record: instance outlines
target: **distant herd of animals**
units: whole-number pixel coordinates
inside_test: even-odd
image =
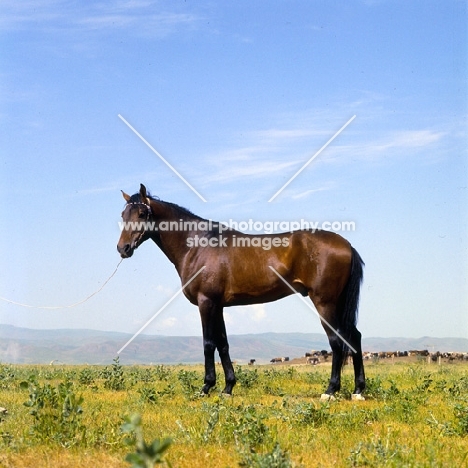
[[[428,350],[412,350],[408,351],[394,351],[390,352],[386,351],[378,352],[363,352],[363,359],[368,360],[391,359],[403,357],[417,357],[424,358],[429,362],[435,362],[443,360],[449,363],[457,361],[461,361],[468,362],[468,352],[431,352]],[[332,356],[332,352],[325,350],[317,351],[313,350],[313,351],[305,353],[306,362],[307,364],[316,365],[322,362],[327,362]],[[275,357],[270,360],[270,363],[278,363],[291,362],[290,357]],[[248,365],[254,365],[257,359],[251,359],[248,363]],[[349,358],[351,361],[352,355],[350,352]]]

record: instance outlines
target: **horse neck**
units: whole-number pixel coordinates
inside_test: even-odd
[[[150,238],[157,244],[172,263],[178,268],[189,249],[187,243],[187,239],[195,234],[192,230],[179,229],[180,225],[180,219],[183,222],[199,222],[204,220],[194,215],[191,215],[185,211],[179,210],[175,207],[163,201],[151,200],[150,205],[153,215],[158,224],[158,230],[151,233]],[[177,229],[171,229],[171,223],[177,223]]]

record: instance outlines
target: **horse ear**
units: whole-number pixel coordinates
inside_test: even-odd
[[[145,186],[142,184],[140,184],[140,194],[141,200],[148,204],[150,203],[149,199],[147,195],[147,191]]]
[[[129,202],[131,197],[127,194],[125,192],[121,191],[123,196],[127,203]]]

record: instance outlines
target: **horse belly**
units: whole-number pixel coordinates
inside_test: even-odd
[[[227,273],[224,294],[224,306],[239,305],[246,305],[275,301],[288,295],[293,293],[269,267],[270,265],[277,270],[278,268],[278,260],[274,261],[270,261],[263,259],[256,258],[253,251],[249,261],[243,263],[235,262]]]

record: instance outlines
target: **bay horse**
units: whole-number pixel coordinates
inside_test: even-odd
[[[199,308],[202,326],[205,367],[203,393],[207,394],[216,383],[215,350],[219,353],[225,376],[224,393],[231,394],[236,380],[230,353],[223,313],[224,307],[264,303],[278,300],[296,292],[311,299],[320,316],[332,350],[331,378],[322,399],[332,399],[334,393],[340,390],[342,367],[352,351],[355,383],[352,399],[364,399],[365,378],[361,345],[361,334],[356,327],[360,288],[363,276],[363,260],[347,240],[335,233],[319,230],[314,232],[303,230],[274,234],[251,235],[242,233],[219,223],[204,219],[173,203],[163,201],[149,194],[142,183],[139,192],[131,196],[122,191],[126,204],[122,213],[123,227],[117,248],[122,258],[129,258],[142,243],[149,239],[153,240],[174,265],[181,280],[186,298]]]

